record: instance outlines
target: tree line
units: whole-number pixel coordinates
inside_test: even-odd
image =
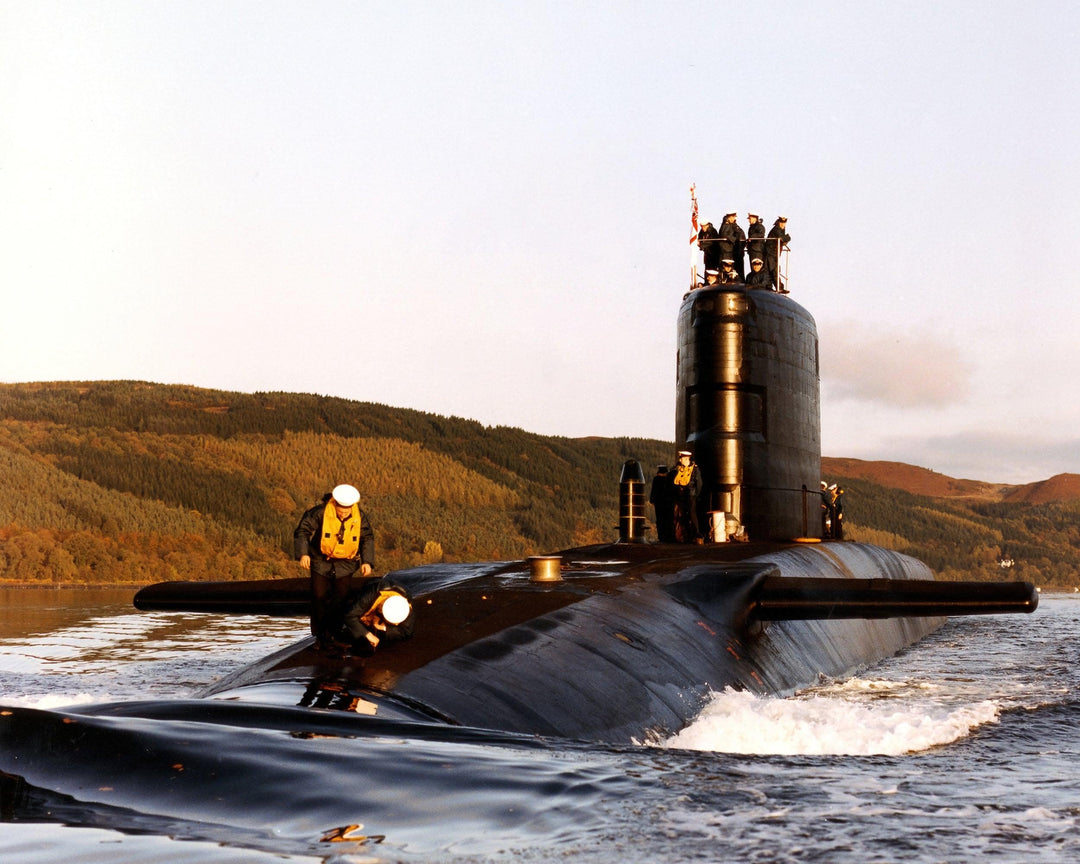
[[[297,575],[291,556],[291,535],[300,514],[340,481],[357,485],[376,530],[379,571],[437,562],[513,558],[615,539],[619,472],[625,459],[638,458],[648,478],[657,464],[671,463],[672,443],[645,439],[568,439],[363,402],[303,394],[241,394],[183,386],[121,381],[0,386],[0,580],[45,583],[118,583],[181,579],[242,579]],[[1080,584],[1080,503],[1029,505],[924,498],[852,478],[837,477],[846,488],[847,536],[907,552],[925,560],[943,578],[986,579],[1018,576],[1052,588]]]

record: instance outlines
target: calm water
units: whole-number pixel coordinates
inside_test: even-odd
[[[741,693],[719,693],[697,722],[663,747],[599,747],[461,730],[374,724],[341,712],[233,712],[225,722],[208,723],[188,697],[196,688],[305,634],[304,621],[134,612],[124,592],[0,592],[0,772],[0,860],[7,862],[183,862],[656,861],[841,862],[1080,861],[1080,764],[1077,638],[1080,634],[1080,597],[1046,595],[1035,615],[958,619],[909,651],[844,682],[827,682],[790,700],[760,699]],[[156,719],[77,717],[64,706],[127,700],[171,700]]]

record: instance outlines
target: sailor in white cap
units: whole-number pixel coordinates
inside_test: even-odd
[[[408,590],[388,577],[378,580],[369,580],[352,600],[350,609],[345,618],[346,637],[351,641],[353,654],[368,655],[385,642],[410,638],[413,633],[413,608],[411,596]]]
[[[831,495],[830,495],[827,481],[821,479],[819,492],[821,500],[821,538],[827,539],[831,536],[832,516]]]
[[[756,256],[751,259],[751,271],[746,278],[746,283],[749,288],[762,288],[771,290],[772,286],[772,281],[768,272],[764,267],[764,263],[761,257]]]
[[[708,221],[702,221],[698,236],[698,246],[703,252],[703,263],[706,270],[719,270],[720,252],[717,229]]]
[[[670,472],[673,510],[674,533],[676,542],[693,543],[702,542],[697,513],[697,499],[701,491],[702,485],[700,470],[692,460],[692,452],[688,450],[679,450],[677,463]]]
[[[722,262],[722,268],[720,274],[720,280],[721,284],[737,284],[743,281],[741,277],[735,268],[735,263],[732,259],[726,258]]]
[[[310,572],[312,597],[311,612],[311,630],[318,648],[332,648],[342,626],[346,600],[352,587],[353,576],[357,574],[366,579],[372,576],[374,560],[374,533],[369,519],[359,507],[360,492],[352,485],[341,484],[325,495],[322,501],[304,513],[294,533],[294,555],[304,570]]]
[[[780,278],[779,269],[779,261],[780,255],[790,242],[791,238],[786,229],[787,221],[787,216],[779,216],[768,233],[765,251],[765,265],[767,270],[772,278],[774,289],[782,293],[788,293]]]
[[[725,215],[724,221],[719,228],[721,259],[731,259],[734,266],[734,270],[738,275],[738,282],[744,281],[744,257],[746,236],[744,230],[736,223],[737,215],[734,211]]]
[[[843,540],[844,536],[843,525],[844,525],[843,508],[844,507],[843,500],[844,492],[843,488],[834,484],[829,487],[829,490],[832,495],[832,513],[833,517],[832,532],[832,538],[838,540]]]
[[[755,258],[764,260],[766,228],[757,213],[748,213],[749,226],[746,233],[747,237],[746,249],[748,256],[752,261]],[[750,284],[748,277],[746,282]]]

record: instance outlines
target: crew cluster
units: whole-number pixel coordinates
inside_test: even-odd
[[[829,484],[823,479],[820,483],[822,529],[822,537],[840,540],[844,540],[843,523],[843,502],[844,490],[835,483]]]
[[[718,229],[707,221],[702,222],[697,237],[699,247],[703,253],[705,272],[705,285],[742,283],[749,287],[788,293],[781,276],[779,264],[781,253],[786,250],[791,238],[786,229],[787,217],[779,216],[766,236],[764,224],[756,213],[748,213],[749,228],[745,232],[737,222],[737,213],[727,213]],[[750,272],[745,271],[745,259],[749,256]]]

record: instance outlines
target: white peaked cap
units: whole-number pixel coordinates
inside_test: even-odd
[[[381,612],[382,616],[386,622],[392,625],[397,625],[404,621],[408,616],[411,610],[410,604],[406,598],[399,594],[393,594],[384,601],[381,608]]]
[[[360,497],[359,492],[354,486],[347,484],[342,484],[335,487],[332,492],[333,500],[343,507],[350,507],[357,503]]]

